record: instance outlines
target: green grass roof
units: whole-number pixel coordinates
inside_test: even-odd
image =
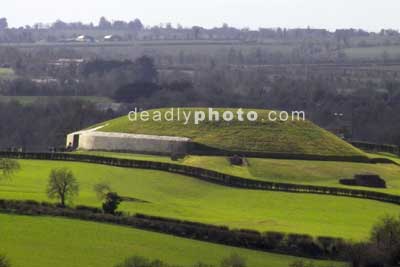
[[[362,155],[363,153],[338,137],[308,121],[268,121],[269,110],[256,110],[259,115],[259,120],[255,122],[240,122],[236,120],[229,122],[221,121],[205,121],[196,125],[192,119],[186,126],[181,114],[181,120],[170,122],[165,120],[159,121],[150,120],[146,121],[137,120],[136,122],[129,121],[128,116],[124,116],[107,122],[102,123],[105,127],[98,131],[143,134],[187,137],[198,143],[223,150],[250,152],[304,154],[317,155],[348,156]],[[182,108],[180,112],[185,112],[202,110],[207,113],[208,109],[194,108]],[[165,113],[171,109],[150,110],[151,118],[157,111],[161,112],[163,117]],[[214,109],[222,112],[228,109]],[[175,120],[178,116],[175,112]],[[261,118],[267,118],[263,122]],[[244,110],[246,113],[250,110]]]

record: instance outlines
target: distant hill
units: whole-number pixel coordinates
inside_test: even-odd
[[[309,121],[268,121],[269,110],[256,110],[259,115],[259,120],[255,122],[251,122],[247,121],[243,122],[238,121],[236,116],[232,122],[218,121],[208,121],[200,122],[198,125],[194,124],[193,116],[187,125],[184,125],[184,120],[182,117],[182,112],[196,111],[203,110],[208,114],[208,109],[194,108],[182,108],[180,121],[177,120],[177,111],[174,115],[175,120],[172,122],[164,120],[160,121],[151,120],[147,121],[138,120],[134,122],[128,120],[127,115],[101,124],[106,126],[98,130],[104,132],[110,132],[144,134],[155,135],[189,137],[194,142],[210,147],[225,150],[251,152],[301,154],[331,156],[363,156],[363,152],[337,137],[333,134],[317,126]],[[148,111],[151,119],[159,111],[164,118],[164,114],[170,110],[169,108]],[[236,111],[236,109],[215,109],[221,113],[227,110]],[[261,118],[267,118],[263,122]],[[244,110],[245,113],[250,110]]]

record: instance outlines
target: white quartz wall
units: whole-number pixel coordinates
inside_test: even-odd
[[[78,149],[87,150],[119,151],[165,154],[178,153],[185,153],[187,152],[190,139],[186,138],[145,135],[125,134],[90,131],[90,132],[73,133],[67,136],[67,143],[72,142],[74,134],[80,134]]]

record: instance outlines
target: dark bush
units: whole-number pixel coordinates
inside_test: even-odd
[[[356,186],[357,185],[355,180],[353,179],[340,179],[339,182],[344,185],[352,186]]]
[[[116,211],[119,205],[122,201],[122,199],[117,193],[113,192],[108,192],[110,193],[107,193],[105,201],[102,206],[104,212],[106,213],[115,215],[116,213]]]
[[[0,267],[11,267],[10,261],[5,257],[7,256],[1,255],[0,256]]]
[[[149,259],[143,257],[137,256],[132,256],[134,257],[127,258],[123,263],[119,264],[118,264],[114,267],[173,267],[159,260],[150,261]]]
[[[86,211],[94,213],[102,213],[102,210],[98,208],[94,207],[92,207],[81,205],[77,205],[75,208],[76,210],[81,211]]]
[[[359,175],[355,175],[354,178],[356,180],[356,184],[360,186],[372,187],[379,188],[386,188],[386,184],[385,180],[380,177],[379,175],[369,174],[357,174]]]
[[[221,262],[221,267],[246,267],[246,259],[235,253],[234,253],[229,256],[230,257],[224,258]]]
[[[241,166],[244,165],[244,159],[241,157],[237,155],[235,155],[229,158],[229,160],[231,165]]]
[[[280,232],[266,232],[264,235],[264,237],[266,249],[270,249],[272,250],[278,248],[280,244],[281,244],[285,237],[285,234]]]
[[[360,186],[378,188],[386,188],[386,184],[385,180],[380,177],[379,175],[371,174],[358,174],[354,176],[354,179],[342,179],[341,178],[340,183],[344,185],[355,186]]]
[[[143,97],[149,97],[153,94],[161,89],[157,84],[150,82],[135,82],[135,83],[124,85],[115,91],[114,98],[117,102],[132,103],[136,100]]]

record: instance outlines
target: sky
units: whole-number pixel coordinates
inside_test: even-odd
[[[14,27],[18,26],[31,25],[38,22],[50,23],[60,19],[66,22],[72,22],[81,21],[86,23],[91,22],[97,23],[100,17],[104,16],[111,20],[131,20],[135,18],[140,18],[144,25],[156,25],[169,22],[175,25],[179,23],[184,26],[191,26],[196,25],[208,28],[222,25],[223,23],[240,28],[248,27],[255,30],[261,27],[273,28],[278,27],[294,28],[299,27],[325,28],[331,30],[342,28],[351,28],[364,29],[370,31],[378,31],[383,28],[400,30],[400,0],[333,0],[329,1],[319,0],[183,0],[50,0],[11,0],[2,2],[0,6],[0,17],[8,17],[9,24]]]

